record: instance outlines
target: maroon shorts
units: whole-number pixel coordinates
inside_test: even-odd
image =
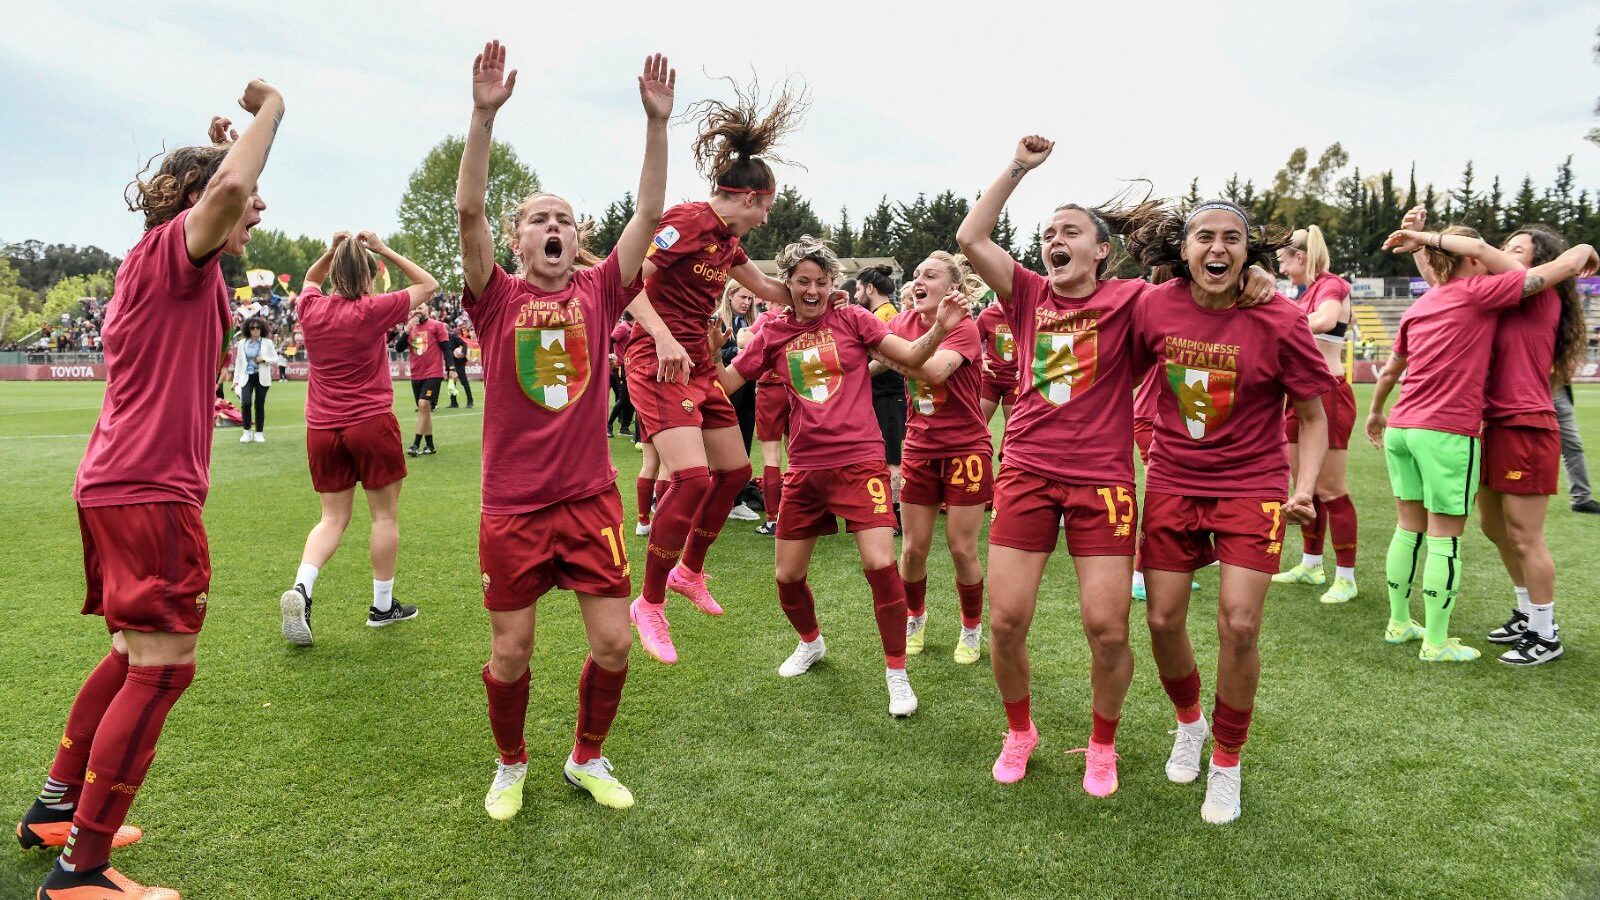
[[[376,490],[403,479],[407,473],[399,425],[393,413],[386,413],[349,426],[333,429],[307,428],[306,439],[308,460],[313,488],[317,493],[336,493],[352,489],[358,482],[368,490]]]
[[[992,456],[986,452],[959,455],[940,459],[925,459],[903,458],[901,470],[901,503],[925,506],[937,506],[942,503],[951,506],[987,505],[994,495]]]
[[[1154,437],[1154,423],[1150,420],[1135,419],[1133,423],[1133,431],[1134,441],[1139,454],[1141,464],[1148,468],[1149,451]]]
[[[1142,565],[1146,568],[1179,572],[1193,572],[1216,561],[1274,574],[1278,572],[1284,527],[1280,499],[1196,497],[1147,492],[1143,510]]]
[[[889,472],[885,461],[855,463],[829,469],[801,470],[790,469],[783,474],[783,490],[775,537],[784,540],[800,540],[839,532],[835,516],[844,518],[850,533],[881,527],[894,528],[897,524],[892,507]]]
[[[1004,382],[985,378],[981,380],[980,399],[999,405],[1010,407],[1015,403],[1019,396],[1019,381]]]
[[[480,514],[479,553],[485,608],[497,611],[525,610],[553,587],[603,597],[630,597],[632,589],[622,526],[623,511],[620,495],[614,486],[598,494],[525,513],[510,515]]]
[[[1352,387],[1347,380],[1340,378],[1333,389],[1322,394],[1321,400],[1328,421],[1329,449],[1348,450],[1357,415],[1356,402]],[[1298,443],[1299,422],[1291,403],[1286,412],[1285,432],[1287,443]]]
[[[641,437],[645,440],[658,433],[674,427],[691,427],[706,430],[739,426],[737,414],[717,379],[714,366],[705,362],[692,369],[688,383],[663,382],[656,379],[657,359],[654,353],[642,351],[629,356],[626,368],[630,398],[641,423]]]
[[[109,631],[161,632],[191,634],[200,632],[206,615],[211,569],[208,544],[200,507],[180,502],[157,502],[112,506],[78,507],[87,589],[83,614],[104,616]]]
[[[1003,466],[996,480],[995,515],[989,534],[990,543],[1031,552],[1054,552],[1063,519],[1068,552],[1074,556],[1134,556],[1138,513],[1133,484],[1099,486],[1068,484],[1011,466]]]
[[[755,399],[755,436],[758,441],[773,442],[785,440],[789,417],[789,399],[787,389],[781,384],[757,383]]]
[[[1562,463],[1559,432],[1550,428],[1516,425],[1499,425],[1491,423],[1485,425],[1482,442],[1481,485],[1502,493],[1522,495],[1555,495],[1558,491],[1559,469]]]

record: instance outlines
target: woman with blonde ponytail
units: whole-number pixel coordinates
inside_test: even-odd
[[[973,664],[980,658],[984,571],[978,555],[978,535],[993,494],[992,440],[981,410],[981,346],[975,321],[968,319],[951,331],[928,361],[914,370],[880,360],[872,368],[887,367],[905,376],[906,415],[900,495],[903,542],[899,565],[908,601],[907,656],[920,655],[925,645],[927,577],[926,565],[941,504],[947,508],[946,540],[954,566],[962,629],[953,654],[957,664]],[[914,271],[908,306],[890,321],[890,331],[911,342],[931,329],[941,298],[953,289],[971,301],[985,289],[961,256],[937,250]]]
[[[1327,581],[1322,566],[1325,532],[1331,530],[1337,565],[1334,583],[1321,596],[1321,602],[1331,604],[1348,602],[1357,596],[1355,573],[1358,529],[1357,514],[1346,485],[1348,448],[1356,417],[1356,402],[1343,362],[1351,319],[1350,284],[1330,271],[1330,256],[1320,227],[1313,225],[1294,231],[1288,244],[1276,252],[1279,271],[1301,290],[1295,302],[1308,317],[1308,323],[1330,372],[1338,379],[1335,389],[1321,395],[1329,430],[1329,449],[1315,486],[1313,521],[1302,527],[1302,562],[1272,578],[1273,583],[1321,585]],[[1298,419],[1292,409],[1286,410],[1285,427],[1292,473],[1298,478]]]

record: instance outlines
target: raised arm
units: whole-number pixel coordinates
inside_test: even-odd
[[[411,283],[407,289],[410,305],[414,309],[427,305],[439,288],[437,280],[427,271],[386,245],[376,233],[362,230],[356,238],[365,249],[386,259],[397,267]]]
[[[238,222],[256,189],[285,109],[283,98],[274,87],[259,79],[249,82],[239,102],[239,106],[254,117],[242,136],[233,142],[217,171],[184,222],[186,248],[191,261],[202,259],[218,249]],[[214,118],[211,135],[214,139],[219,132]]]
[[[792,305],[792,298],[788,286],[780,279],[764,274],[755,263],[748,260],[744,263],[729,270],[729,276],[741,286],[750,291],[771,306],[788,308]]]
[[[1568,249],[1554,260],[1529,269],[1521,292],[1525,298],[1542,290],[1549,284],[1554,284],[1576,277],[1587,277],[1593,275],[1600,266],[1600,258],[1593,247],[1587,244],[1581,244]]]
[[[675,83],[675,73],[664,56],[657,54],[646,59],[643,72],[638,79],[641,100],[647,115],[646,147],[634,213],[625,227],[616,245],[620,274],[624,283],[630,283],[639,272],[654,232],[664,211],[664,198],[667,175],[667,123],[672,111]]]
[[[1429,247],[1459,256],[1479,260],[1492,275],[1521,270],[1515,258],[1478,238],[1433,232],[1422,232],[1403,229],[1392,233],[1385,241],[1384,248],[1396,253],[1414,253]],[[1522,296],[1527,297],[1542,290],[1549,284],[1591,273],[1597,268],[1596,252],[1587,244],[1572,247],[1554,260],[1527,270]]]
[[[479,296],[488,283],[494,267],[494,240],[486,212],[486,195],[493,122],[500,108],[513,93],[517,71],[505,72],[505,48],[496,40],[488,43],[474,61],[472,86],[473,108],[458,176],[456,198],[465,284],[473,296]]]
[[[1029,135],[1019,141],[1013,158],[980,197],[958,228],[957,241],[969,264],[977,275],[994,290],[999,298],[1007,301],[1011,298],[1013,272],[1015,263],[1009,252],[993,241],[992,235],[1006,203],[1024,175],[1044,162],[1053,150],[1054,143],[1038,135]]]
[[[1414,207],[1403,216],[1400,228],[1404,230],[1423,231],[1426,226],[1426,210],[1423,206],[1419,205]],[[1430,287],[1437,286],[1438,279],[1429,262],[1426,253],[1420,249],[1412,253],[1412,258],[1418,270],[1419,274]]]
[[[307,270],[302,285],[302,292],[308,287],[315,286],[320,290],[323,281],[327,278],[333,255],[342,242],[350,238],[352,234],[343,231],[334,234],[327,249]]]

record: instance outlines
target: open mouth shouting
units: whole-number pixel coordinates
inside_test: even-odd
[[[543,244],[543,254],[546,262],[552,267],[559,265],[562,257],[563,247],[561,239],[557,236],[549,236]]]
[[[1071,254],[1064,249],[1058,249],[1051,251],[1049,257],[1049,264],[1053,273],[1059,274],[1064,272],[1070,264],[1071,260]]]
[[[1204,271],[1210,277],[1219,279],[1225,277],[1228,271],[1229,267],[1226,262],[1210,261],[1204,264]]]

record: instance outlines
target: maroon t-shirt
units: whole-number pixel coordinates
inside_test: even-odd
[[[1393,351],[1408,361],[1399,397],[1389,415],[1390,427],[1419,428],[1478,437],[1486,408],[1485,393],[1500,314],[1517,306],[1522,300],[1522,288],[1527,272],[1519,270],[1505,273],[1456,279],[1432,288],[1412,303],[1402,316]]]
[[[638,279],[623,285],[614,251],[598,266],[577,271],[564,289],[548,293],[496,266],[480,297],[466,290],[462,302],[479,338],[485,374],[481,511],[493,515],[516,515],[599,494],[614,484],[617,472],[611,463],[604,427],[608,406],[607,358],[612,324],[643,287]]]
[[[442,343],[448,340],[448,330],[442,322],[430,318],[419,325],[410,327],[408,333],[410,376],[411,380],[442,379],[445,375]]]
[[[872,406],[868,351],[878,346],[890,332],[887,324],[861,307],[852,305],[842,308],[829,307],[809,323],[801,324],[791,315],[771,316],[733,362],[733,368],[748,381],[755,381],[772,369],[782,374],[789,397],[788,456],[791,470],[835,468],[853,463],[886,460],[885,448]]]
[[[991,434],[980,408],[982,378],[977,365],[982,353],[977,325],[968,317],[942,340],[939,348],[955,351],[964,361],[943,383],[933,384],[910,377],[906,378],[907,416],[902,455],[916,459],[938,459],[975,453],[992,454]],[[897,315],[889,324],[893,333],[913,343],[930,329],[915,310],[908,310]]]
[[[989,372],[988,379],[995,383],[1008,386],[1016,384],[1018,377],[1016,346],[1010,327],[1006,322],[1004,309],[1001,304],[995,303],[983,309],[977,317],[976,324],[982,346],[983,360]]]
[[[709,319],[721,298],[729,270],[749,261],[738,239],[707,202],[692,202],[675,205],[664,214],[647,251],[647,258],[657,269],[644,285],[652,307],[698,367],[711,365],[707,334]],[[633,353],[654,355],[655,341],[641,325],[635,322],[631,343]]]
[[[1485,419],[1492,422],[1516,418],[1519,424],[1538,425],[1552,429],[1557,428],[1551,386],[1556,337],[1561,311],[1561,300],[1553,289],[1545,289],[1524,300],[1521,306],[1502,313],[1497,322],[1493,344],[1493,363],[1489,370],[1486,391]]]
[[[1283,498],[1288,494],[1289,468],[1283,424],[1284,400],[1308,400],[1334,388],[1336,380],[1330,373],[1300,308],[1279,294],[1261,307],[1214,309],[1199,306],[1191,296],[1189,279],[1176,278],[1150,288],[1134,313],[1134,364],[1156,381],[1156,415],[1146,488],[1152,492],[1199,497]]]
[[[1100,282],[1090,296],[1070,299],[1055,294],[1048,279],[1018,264],[1014,266],[1011,298],[1002,302],[1016,345],[1021,392],[1007,425],[1004,447],[1005,463],[1064,483],[1090,485],[1133,485],[1132,382],[1130,339],[1134,308],[1150,286],[1142,280],[1109,280]]]
[[[186,209],[170,221],[149,229],[120,265],[101,331],[107,378],[102,408],[77,473],[73,497],[80,506],[92,507],[175,501],[203,506],[208,492],[216,383],[225,327],[229,321],[228,291],[220,267],[220,246],[200,262],[189,260],[183,226],[190,212]]]
[[[296,305],[310,367],[305,415],[308,427],[320,429],[344,428],[393,411],[393,388],[387,355],[389,330],[406,321],[411,305],[407,290],[352,299],[324,294],[318,286],[310,285],[301,294]]]

